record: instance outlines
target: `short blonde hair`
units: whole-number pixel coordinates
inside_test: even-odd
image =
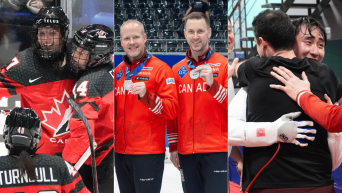
[[[131,23],[135,23],[139,25],[140,25],[140,26],[142,30],[142,34],[145,34],[144,26],[143,25],[140,21],[132,19],[125,21],[120,27],[120,37],[121,35],[121,31],[122,27],[126,25]]]

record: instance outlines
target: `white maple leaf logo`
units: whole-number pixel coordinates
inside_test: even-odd
[[[70,97],[66,91],[64,89],[63,95],[61,100],[58,100],[54,98],[55,106],[56,107],[52,107],[50,111],[42,111],[43,117],[44,115],[44,119],[42,122],[44,125],[54,130],[55,130],[54,135],[54,137],[63,135],[70,132],[69,125],[68,127],[69,121],[70,117],[71,119],[72,113],[72,109],[68,103],[66,99]]]

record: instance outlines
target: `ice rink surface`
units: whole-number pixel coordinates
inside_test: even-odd
[[[168,157],[169,159],[165,160],[165,165],[164,169],[163,180],[162,184],[161,193],[183,193],[182,187],[181,184],[181,179],[179,171],[174,167],[170,160],[170,156],[169,154]],[[120,193],[116,177],[116,174],[114,174],[114,192],[116,193]]]

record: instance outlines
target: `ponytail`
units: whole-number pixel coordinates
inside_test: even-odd
[[[18,160],[19,174],[19,178],[24,177],[26,172],[28,179],[30,179],[32,181],[38,180],[35,172],[35,163],[31,156],[29,154],[26,150],[22,150],[20,153]]]

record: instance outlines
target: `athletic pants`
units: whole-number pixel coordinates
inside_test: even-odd
[[[275,193],[273,192],[280,193],[335,193],[334,185],[333,184],[331,185],[319,187],[313,187],[295,188],[290,188],[264,189],[255,189],[250,193]]]
[[[221,153],[203,153],[184,155],[179,154],[180,167],[181,171],[181,177],[184,193],[228,193],[228,177],[227,175],[228,165],[227,161],[228,157],[228,152],[223,152]]]
[[[116,172],[119,188],[121,193],[160,193],[161,189],[164,166],[165,153],[160,154],[140,155],[128,155],[117,153],[115,153],[115,164]]]

